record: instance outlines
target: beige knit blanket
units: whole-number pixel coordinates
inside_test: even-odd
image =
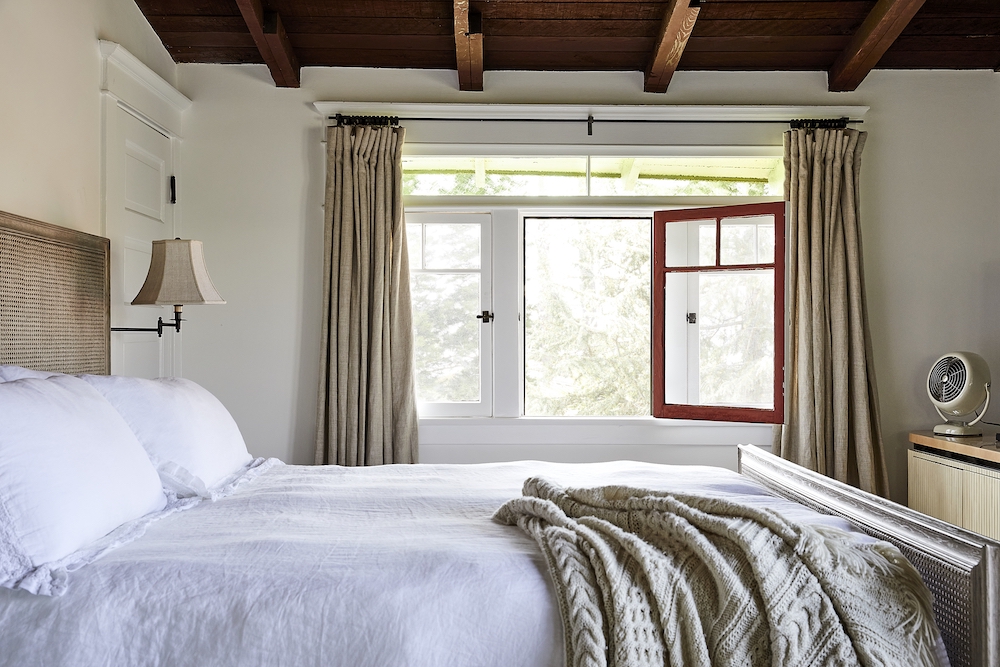
[[[506,502],[495,514],[495,521],[520,527],[537,541],[546,557],[564,621],[567,667],[628,666],[763,666],[784,667],[826,665],[902,666],[936,665],[935,646],[938,636],[931,609],[931,597],[915,570],[895,547],[883,542],[859,542],[843,530],[794,524],[770,510],[750,507],[729,500],[613,486],[590,489],[563,489],[540,478],[526,480],[523,497]]]

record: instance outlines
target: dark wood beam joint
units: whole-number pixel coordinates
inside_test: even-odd
[[[279,87],[291,87],[296,88],[300,86],[299,71],[299,64],[278,12],[265,10],[261,0],[236,0],[244,20],[265,63],[268,67],[275,83]]]
[[[280,16],[277,12],[270,11],[265,13],[264,30],[264,37],[274,57],[286,83],[286,87],[299,87],[300,83],[299,73],[300,69],[299,64]]]
[[[693,30],[700,11],[700,3],[696,0],[670,0],[660,28],[654,51],[645,71],[644,92],[665,93]]]
[[[925,0],[879,0],[828,72],[829,90],[834,92],[851,91],[856,89],[906,27],[917,12],[924,4]]]
[[[456,57],[459,80],[459,88],[463,91],[483,91],[483,45],[482,16],[480,12],[470,9],[469,0],[454,0],[454,27],[456,50]]]

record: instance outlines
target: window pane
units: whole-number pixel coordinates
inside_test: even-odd
[[[762,224],[757,226],[757,263],[773,263],[775,260],[774,256],[775,250],[775,228],[773,218],[769,218],[769,224]]]
[[[410,270],[417,270],[422,268],[422,225],[418,224],[406,224],[406,241],[407,245]]]
[[[597,196],[745,196],[782,195],[784,178],[783,159],[779,157],[596,157],[591,158],[591,194]]]
[[[524,235],[525,253],[525,414],[535,416],[610,415],[649,415],[650,219],[558,219],[526,218]]]
[[[435,196],[483,195],[490,196],[585,196],[587,192],[587,158],[583,156],[553,157],[481,157],[403,156],[403,193],[408,195]]]
[[[714,220],[704,223],[698,223],[698,243],[697,254],[699,266],[714,266],[716,262],[716,244],[717,226]]]
[[[755,263],[757,245],[754,225],[732,220],[724,220],[721,222],[720,257],[720,264],[750,264]]]
[[[699,395],[698,403],[704,405],[737,405],[773,409],[774,375],[774,271],[769,270],[700,274],[698,331]]]
[[[665,230],[665,267],[715,266],[716,236],[716,223],[715,219],[667,223]]]
[[[448,274],[419,273],[411,275],[415,342],[417,399],[432,402],[480,401],[480,321],[475,317],[480,309],[480,276],[476,274]]]
[[[756,216],[739,218],[725,218],[721,220],[720,263],[724,265],[766,263],[773,262],[774,252],[774,220],[772,216]]]
[[[424,254],[424,269],[478,269],[480,265],[480,252],[481,231],[479,224],[426,224],[424,228],[425,243]]]

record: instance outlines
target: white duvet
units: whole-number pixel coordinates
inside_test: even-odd
[[[221,500],[206,502],[153,523],[142,537],[69,574],[68,591],[63,597],[34,596],[24,591],[0,589],[0,666],[254,667],[267,665],[369,667],[547,667],[563,665],[561,625],[539,548],[517,528],[494,523],[490,516],[507,500],[519,495],[524,479],[539,475],[566,487],[623,484],[654,489],[709,490],[780,510],[790,518],[846,527],[844,523],[771,496],[756,484],[724,469],[625,462],[580,465],[520,462],[482,465],[413,465],[366,468],[275,466]]]

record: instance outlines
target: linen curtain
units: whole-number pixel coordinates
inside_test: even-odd
[[[316,464],[361,465],[416,462],[418,457],[417,420],[414,385],[412,320],[408,260],[401,202],[402,192],[401,153],[404,135],[403,128],[351,125],[328,128],[327,142],[327,185],[325,215],[321,372],[316,451]]]
[[[786,422],[779,432],[781,457],[872,493],[886,495],[888,486],[884,459],[878,401],[865,296],[858,200],[860,159],[867,133],[849,129],[794,129],[784,134],[785,194],[790,203],[788,289],[790,340],[787,358]]]

